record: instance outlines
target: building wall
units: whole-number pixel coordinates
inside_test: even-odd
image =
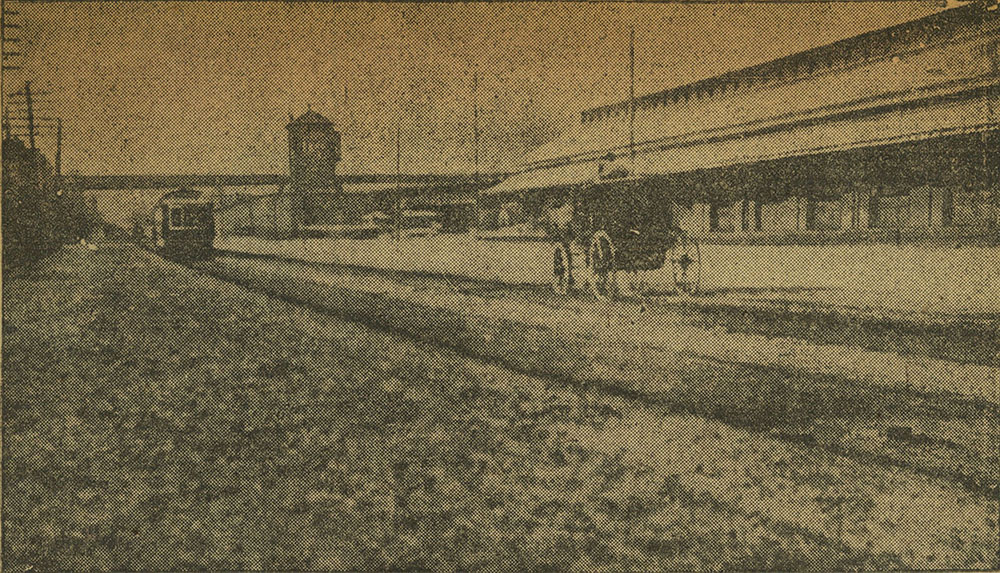
[[[348,225],[361,223],[365,216],[376,211],[386,211],[390,206],[390,200],[387,194],[359,193],[313,193],[304,197],[308,218],[307,225]]]
[[[291,186],[293,190],[302,192],[336,185],[336,165],[340,158],[340,134],[330,125],[309,124],[301,125],[290,124],[289,129],[289,161]]]
[[[800,198],[792,198],[778,202],[766,202],[761,204],[761,232],[790,231],[801,230],[802,226],[802,207]]]
[[[227,198],[227,204],[217,204],[215,221],[217,236],[250,235],[273,238],[286,238],[294,236],[298,231],[299,212],[301,208],[300,199],[287,193],[261,196],[246,196],[238,198]]]
[[[680,210],[679,226],[688,233],[708,241],[755,240],[781,240],[835,238],[839,236],[861,238],[865,235],[891,237],[894,231],[906,231],[906,237],[916,239],[922,236],[937,237],[952,231],[960,234],[975,230],[984,231],[987,237],[1000,228],[1000,208],[996,203],[1000,191],[990,191],[922,185],[905,192],[877,190],[861,186],[844,192],[840,198],[820,201],[802,197],[795,197],[780,201],[762,203],[759,208],[760,226],[756,227],[756,205],[750,200],[744,209],[741,202],[720,204],[696,203],[689,208]]]

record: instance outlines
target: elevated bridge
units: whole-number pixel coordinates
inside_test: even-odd
[[[69,176],[85,190],[152,189],[180,187],[184,186],[200,188],[266,186],[286,186],[290,180],[288,175],[282,174],[139,174],[137,175],[77,175]],[[393,188],[397,186],[408,189],[431,188],[444,188],[449,189],[476,182],[477,178],[471,175],[406,174],[348,174],[337,176],[339,185],[363,188]],[[480,175],[477,179],[484,182],[494,182],[501,176],[490,174]]]
[[[660,188],[665,202],[679,203],[690,208],[684,224],[690,231],[702,233],[750,233],[878,228],[975,226],[993,229],[997,223],[997,159],[1000,99],[1000,13],[995,6],[976,3],[672,89],[582,112],[580,123],[558,139],[530,153],[518,171],[486,193],[499,199],[626,179],[642,179]]]
[[[146,174],[144,175],[77,175],[69,177],[84,189],[90,190],[152,189],[185,187],[206,188],[243,186],[278,185],[287,185],[288,175],[272,174],[193,174],[189,175],[169,174]]]

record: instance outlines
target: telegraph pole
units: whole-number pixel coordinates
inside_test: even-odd
[[[474,168],[475,180],[478,185],[480,176],[479,163],[479,140],[480,136],[479,129],[478,89],[478,70],[474,72],[473,83],[474,111]]]
[[[29,146],[32,151],[36,150],[35,133],[35,129],[32,97],[31,92],[31,82],[26,80],[25,84],[24,93],[26,101],[29,142]]]
[[[474,72],[473,83],[474,117],[474,175],[475,197],[475,215],[474,228],[478,239],[478,228],[480,216],[480,178],[479,155],[479,137],[480,139],[479,126],[478,91],[478,67]]]
[[[396,181],[395,222],[395,236],[397,241],[401,240],[402,212],[401,181],[401,126],[399,121],[397,121],[396,138]]]
[[[634,51],[635,35],[634,27],[630,31],[629,56],[629,74],[630,78],[629,97],[629,142],[631,165],[631,171],[634,172],[635,152],[634,146],[635,144],[635,55]]]
[[[8,10],[4,6],[0,11],[0,50],[2,50],[2,71],[11,71],[22,70],[21,66],[9,62],[9,60],[22,56],[22,53],[15,51],[8,51],[8,44],[19,44],[22,40],[17,37],[10,37],[7,30],[16,30],[20,29],[20,25],[12,23],[8,21],[10,16],[18,16],[19,12]]]
[[[62,121],[60,117],[57,120],[57,135],[56,133],[57,142],[54,165],[55,174],[57,182],[61,185],[61,165],[62,143]]]

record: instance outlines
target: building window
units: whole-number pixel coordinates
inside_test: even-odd
[[[313,157],[318,157],[324,153],[326,146],[324,134],[316,131],[311,131],[304,136],[303,141],[303,153]]]

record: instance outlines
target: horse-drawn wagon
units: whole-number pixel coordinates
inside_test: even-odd
[[[517,202],[524,211],[528,225],[552,244],[552,286],[557,293],[564,294],[583,284],[600,298],[638,294],[643,289],[638,272],[656,270],[669,265],[678,292],[695,293],[700,287],[701,261],[699,245],[678,226],[681,206],[671,200],[655,180],[623,177],[601,177],[575,184],[511,190],[502,183],[481,196],[481,222],[494,227],[506,221],[491,221],[493,213],[498,211],[501,220],[512,202]]]

